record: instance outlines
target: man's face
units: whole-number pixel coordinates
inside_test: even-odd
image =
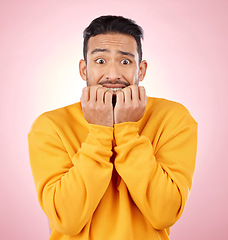
[[[133,84],[138,86],[138,82],[143,80],[145,74],[146,66],[146,62],[142,61],[139,65],[139,58],[137,50],[137,44],[135,40],[131,35],[127,35],[116,33],[112,33],[108,34],[101,34],[90,38],[88,42],[87,63],[83,60],[81,60],[80,65],[80,72],[83,79],[87,81],[87,85],[90,86],[100,84],[105,87],[109,88],[111,90],[116,91]]]

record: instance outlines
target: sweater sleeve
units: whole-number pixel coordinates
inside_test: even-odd
[[[177,221],[181,214],[186,203],[191,186],[195,165],[197,134],[197,124],[192,118],[189,113],[182,122],[169,134],[156,152],[149,139],[145,136],[138,135],[138,127],[136,122],[115,124],[114,133],[116,144],[115,150],[117,155],[115,161],[115,166],[119,174],[125,183],[133,200],[144,216],[151,224],[156,229],[164,229],[169,227]]]
[[[89,132],[85,141],[81,144],[81,148],[77,152],[71,160],[68,154],[59,135],[58,134],[52,121],[45,116],[41,115],[35,122],[28,136],[30,162],[38,196],[39,202],[43,210],[56,230],[64,234],[71,235],[77,235],[83,228],[92,216],[107,188],[111,180],[113,165],[110,161],[112,154],[112,150],[113,128],[89,124]]]

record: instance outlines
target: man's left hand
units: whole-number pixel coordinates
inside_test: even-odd
[[[147,100],[146,91],[145,93],[145,88],[141,86],[139,87],[136,85],[131,85],[121,90],[116,92],[116,104],[114,110],[114,123],[116,124],[124,122],[136,122],[140,120],[143,116],[145,112]]]

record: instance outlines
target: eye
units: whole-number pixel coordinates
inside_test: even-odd
[[[94,61],[99,64],[104,64],[105,62],[105,60],[101,58],[99,58]]]
[[[124,59],[120,62],[124,65],[127,65],[131,63],[131,61],[127,59]]]

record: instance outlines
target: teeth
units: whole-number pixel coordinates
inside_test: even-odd
[[[108,88],[111,90],[117,92],[115,91],[122,90],[122,88],[121,88]]]

